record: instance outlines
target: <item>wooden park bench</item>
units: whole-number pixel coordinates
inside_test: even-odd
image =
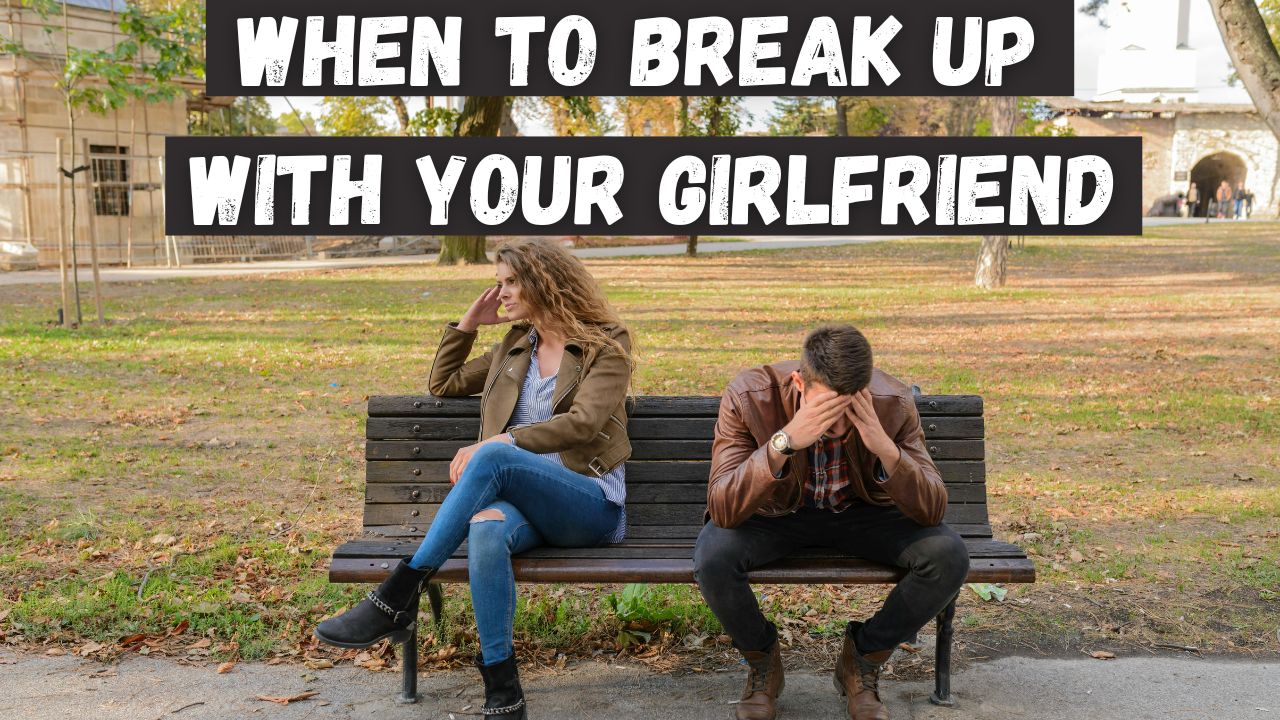
[[[522,582],[597,583],[694,583],[692,549],[703,523],[712,435],[719,404],[719,397],[654,397],[637,397],[628,422],[634,456],[626,463],[628,536],[619,544],[588,549],[537,548],[513,558],[515,578]],[[413,554],[449,489],[448,466],[458,448],[476,441],[479,427],[479,398],[438,398],[430,396],[377,396],[369,398],[366,455],[367,462],[363,538],[341,544],[333,554],[328,578],[334,583],[378,583],[401,558]],[[967,583],[1029,583],[1035,580],[1035,567],[1019,547],[992,539],[987,504],[982,398],[976,396],[916,396],[930,452],[948,488],[949,501],[946,520],[966,541],[971,561]],[[824,549],[807,549],[751,573],[753,583],[816,584],[877,584],[898,582],[904,571]],[[950,662],[955,601],[937,617],[935,704],[950,705]],[[427,593],[433,616],[438,622],[443,598],[439,583],[467,581],[466,544],[437,573]],[[416,701],[417,633],[403,647],[403,703]]]

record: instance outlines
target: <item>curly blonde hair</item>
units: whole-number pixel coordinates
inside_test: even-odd
[[[495,262],[505,263],[520,283],[522,300],[528,303],[530,315],[537,325],[550,330],[565,338],[579,341],[588,349],[611,348],[627,359],[634,370],[633,351],[629,352],[614,338],[602,329],[604,325],[623,326],[597,282],[581,261],[559,244],[540,238],[503,243],[495,252]]]

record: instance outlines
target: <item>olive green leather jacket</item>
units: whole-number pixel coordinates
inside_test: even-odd
[[[517,446],[539,454],[558,452],[567,468],[584,475],[604,476],[632,455],[627,429],[626,402],[631,372],[629,358],[610,348],[587,349],[572,339],[566,342],[565,353],[559,368],[553,402],[553,417],[547,421],[508,428],[531,361],[530,325],[517,322],[502,339],[483,355],[468,361],[478,333],[459,330],[454,322],[447,324],[430,372],[428,390],[435,396],[468,396],[482,393],[480,441],[510,430]],[[628,331],[620,325],[607,325],[602,328],[629,353],[631,345]]]

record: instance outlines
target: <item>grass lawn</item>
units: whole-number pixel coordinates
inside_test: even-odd
[[[868,332],[881,367],[930,393],[978,393],[986,398],[990,496],[996,534],[1031,550],[1042,580],[1034,586],[1012,586],[1004,603],[983,602],[966,590],[959,614],[969,655],[1106,649],[1141,653],[1157,644],[1193,646],[1210,653],[1280,654],[1280,286],[1280,225],[1219,223],[1153,228],[1142,238],[1033,238],[1011,257],[1009,287],[990,293],[972,288],[973,239],[924,239],[798,251],[589,262],[638,340],[640,394],[716,394],[740,367],[793,356],[806,328],[827,321],[851,321]],[[105,285],[109,325],[69,332],[53,326],[57,286],[0,287],[0,641],[105,657],[128,650],[222,659],[321,657],[309,637],[313,623],[358,598],[362,588],[326,584],[327,552],[359,531],[363,480],[363,419],[367,395],[422,392],[442,322],[459,316],[491,277],[491,268],[412,266],[237,278]],[[627,651],[649,656],[677,646],[727,648],[692,586],[663,586],[623,596],[619,587],[542,586],[523,589],[517,632],[526,653],[611,651],[644,635],[620,633],[626,624],[657,633]],[[886,588],[761,587],[793,647],[829,649],[848,617],[871,613]],[[437,663],[460,662],[474,647],[466,602],[449,602],[449,623],[425,642]],[[386,652],[330,654],[380,668]]]

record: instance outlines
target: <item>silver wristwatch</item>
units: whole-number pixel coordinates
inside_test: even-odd
[[[785,431],[781,430],[772,435],[769,442],[772,448],[780,454],[786,456],[794,454],[795,450],[791,445],[790,437]]]

